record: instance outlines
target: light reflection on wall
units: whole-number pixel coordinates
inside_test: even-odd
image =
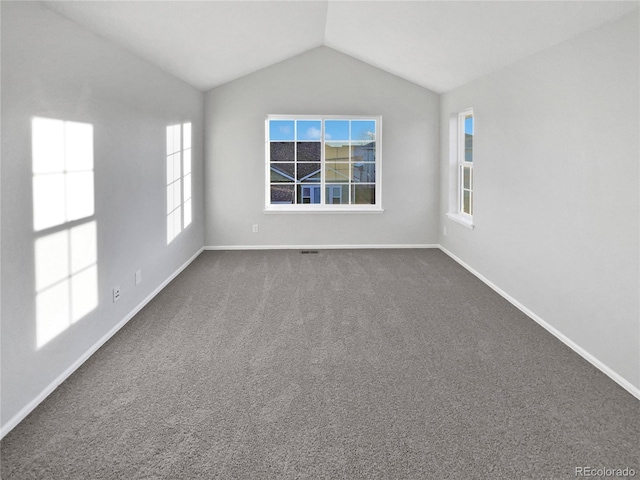
[[[166,156],[167,166],[167,245],[171,242],[178,234],[192,222],[192,209],[191,150],[192,132],[191,123],[171,125],[167,127],[167,152]]]
[[[33,216],[36,239],[34,244],[36,296],[36,346],[40,348],[98,306],[97,225],[94,216],[93,125],[38,117],[32,120]]]

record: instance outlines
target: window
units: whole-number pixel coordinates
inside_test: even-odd
[[[381,211],[380,158],[381,117],[309,116],[268,115],[266,125],[266,194],[265,203],[267,211]]]
[[[449,145],[450,158],[449,169],[449,210],[446,217],[471,229],[475,228],[473,221],[474,207],[474,173],[473,169],[474,145],[474,114],[472,109],[468,109],[461,112],[452,114],[449,123],[450,140]]]
[[[474,127],[473,112],[470,110],[458,114],[458,193],[458,213],[471,217],[473,214],[473,137]]]
[[[192,185],[191,174],[191,122],[167,127],[167,240],[167,245],[185,228],[192,222],[192,214],[191,189]]]

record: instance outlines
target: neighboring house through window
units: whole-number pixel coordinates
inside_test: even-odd
[[[361,117],[325,116],[298,116],[268,115],[266,125],[266,197],[265,202],[267,211],[302,211],[381,210],[380,153],[380,140],[381,118],[374,116]]]

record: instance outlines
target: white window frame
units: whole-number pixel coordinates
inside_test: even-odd
[[[473,120],[473,128],[475,131],[475,119],[473,115],[473,109],[458,113],[458,213],[472,222],[473,216],[473,161],[469,162],[466,159],[466,141],[465,124],[467,117],[471,116]],[[469,191],[469,207],[470,213],[464,212],[464,194],[465,190]],[[469,169],[470,176],[468,189],[464,189],[464,169]]]
[[[448,218],[461,224],[471,229],[475,228],[473,216],[474,206],[474,162],[468,162],[465,158],[465,120],[468,116],[472,116],[473,122],[474,139],[475,141],[476,118],[472,108],[468,108],[456,114],[450,125],[452,136],[450,144],[451,151],[452,165],[455,169],[452,168],[451,173],[455,180],[450,183],[452,191],[450,197],[450,210],[447,214]],[[470,208],[471,214],[464,211],[464,194],[465,190],[470,191]],[[464,188],[464,169],[469,168],[470,175],[469,190]],[[475,149],[475,145],[471,148]]]
[[[287,115],[281,114],[273,115],[266,115],[265,127],[265,213],[380,213],[384,211],[382,207],[382,144],[381,140],[382,120],[381,115]],[[375,204],[325,204],[326,187],[333,184],[325,182],[325,134],[324,130],[325,120],[371,120],[376,122],[376,128],[375,183]],[[321,122],[321,133],[320,137],[321,149],[321,182],[313,185],[320,185],[320,204],[272,204],[270,184],[271,173],[270,150],[270,133],[269,128],[271,120],[285,120],[294,121],[294,126],[296,120],[315,120]],[[297,142],[295,132],[293,142]]]

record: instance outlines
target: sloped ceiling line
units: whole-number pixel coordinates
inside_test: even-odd
[[[47,7],[130,51],[199,89],[205,91],[322,45],[327,46],[436,92],[442,93],[638,9],[639,1],[514,1],[510,2],[460,1],[368,1],[311,0],[305,1],[125,1],[118,2],[50,1],[41,2]]]

